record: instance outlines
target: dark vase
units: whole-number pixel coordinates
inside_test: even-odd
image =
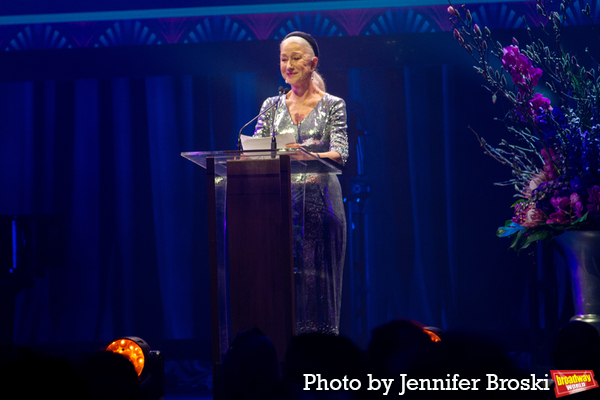
[[[569,231],[559,236],[555,239],[563,250],[568,266],[571,284],[575,314],[571,319],[572,322],[576,320],[592,324],[600,333],[600,231]]]

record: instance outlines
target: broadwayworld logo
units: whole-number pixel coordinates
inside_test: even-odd
[[[555,393],[557,398],[567,395],[599,387],[598,382],[595,380],[593,371],[577,370],[553,370],[550,372],[555,383]]]

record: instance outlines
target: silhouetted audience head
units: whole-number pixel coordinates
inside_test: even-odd
[[[138,377],[133,364],[126,358],[122,355],[107,351],[100,351],[86,356],[81,365],[81,371],[89,387],[92,394],[92,399],[97,400],[139,400],[141,396]]]
[[[397,376],[401,373],[416,373],[427,371],[434,361],[434,353],[437,349],[428,334],[423,331],[423,327],[416,322],[404,319],[399,319],[387,323],[374,329],[372,333],[372,337],[367,350],[367,359],[369,371],[382,377],[390,377]]]
[[[365,377],[363,354],[359,348],[350,340],[343,336],[321,333],[311,333],[297,336],[293,338],[286,354],[284,365],[284,381],[287,392],[285,398],[294,399],[353,399],[360,393],[349,390],[341,390],[317,391],[315,384],[311,386],[311,390],[303,390],[307,378],[304,374],[308,374],[330,381],[334,379],[342,380],[345,376],[348,380],[357,379],[363,381]]]
[[[446,368],[451,368],[458,373],[463,375],[484,376],[489,373],[493,373],[508,378],[514,377],[521,373],[512,359],[508,356],[508,352],[501,346],[493,340],[485,336],[476,334],[458,333],[450,333],[445,336],[440,349]]]
[[[227,399],[249,399],[264,400],[272,397],[279,380],[279,370],[276,350],[272,341],[256,328],[238,333],[233,341],[223,362],[223,393]]]
[[[343,336],[321,333],[310,333],[294,337],[286,353],[284,368],[285,377],[289,379],[303,379],[303,373],[317,373],[328,378],[338,378],[347,375],[358,375],[364,373],[362,352],[351,340]]]
[[[587,323],[579,321],[571,321],[560,330],[557,337],[556,349],[553,353],[554,362],[557,369],[575,370],[592,369],[600,374],[600,334],[593,326]]]
[[[42,355],[27,347],[16,345],[11,345],[0,348],[0,386],[5,394],[9,394],[12,398],[33,399],[40,399],[59,398],[68,400],[73,399],[81,400],[90,399],[90,392],[82,377],[72,363],[59,358]]]

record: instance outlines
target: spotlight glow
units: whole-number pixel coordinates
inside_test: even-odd
[[[424,328],[423,331],[427,334],[428,334],[432,341],[435,342],[441,342],[441,339],[437,334],[430,330]]]
[[[114,341],[105,349],[114,353],[121,354],[124,356],[133,364],[138,377],[140,376],[144,368],[145,362],[145,357],[143,349],[136,343],[130,339],[119,339]]]

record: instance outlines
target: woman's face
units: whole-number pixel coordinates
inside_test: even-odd
[[[316,56],[311,59],[307,53],[306,49],[303,45],[290,41],[286,41],[282,43],[280,50],[280,66],[281,74],[288,84],[295,86],[302,84],[311,79],[312,72],[316,66],[317,60]]]

